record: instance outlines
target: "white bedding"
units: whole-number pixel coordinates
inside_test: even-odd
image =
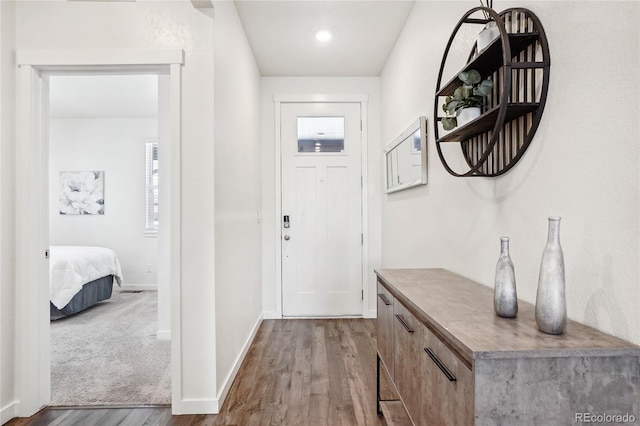
[[[114,251],[106,248],[85,246],[51,246],[50,251],[50,279],[51,301],[56,308],[63,309],[73,297],[77,293],[81,290],[84,284],[108,275],[114,275],[117,284],[122,285],[122,273],[120,263]]]

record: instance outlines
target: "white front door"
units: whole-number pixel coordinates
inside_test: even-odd
[[[362,315],[362,244],[361,109],[359,103],[281,103],[281,177],[282,211],[281,224],[283,316],[323,316]]]

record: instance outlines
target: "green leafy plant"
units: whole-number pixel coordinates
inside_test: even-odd
[[[481,107],[484,105],[486,96],[490,94],[493,88],[493,81],[488,79],[482,80],[480,73],[474,69],[460,73],[458,77],[463,83],[461,86],[455,89],[453,96],[447,96],[442,107],[447,116],[441,120],[444,130],[451,130],[457,126],[456,116],[458,111],[470,107]]]

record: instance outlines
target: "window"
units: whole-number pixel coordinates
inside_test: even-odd
[[[344,117],[297,117],[298,145],[298,152],[303,153],[309,153],[344,152],[344,133],[345,121]]]
[[[156,235],[158,231],[158,144],[155,142],[149,142],[145,144],[146,154],[145,181],[145,202],[146,222],[145,235]]]

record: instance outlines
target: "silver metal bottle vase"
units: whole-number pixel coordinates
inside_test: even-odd
[[[509,254],[509,237],[501,237],[501,252],[496,267],[494,290],[494,309],[497,315],[501,317],[510,318],[516,317],[518,311],[518,307],[515,275],[514,266]]]
[[[539,330],[548,334],[563,334],[567,323],[567,316],[565,292],[565,272],[563,254],[559,239],[560,217],[549,217],[548,232],[548,239],[542,256],[538,284],[535,311],[535,318]]]

